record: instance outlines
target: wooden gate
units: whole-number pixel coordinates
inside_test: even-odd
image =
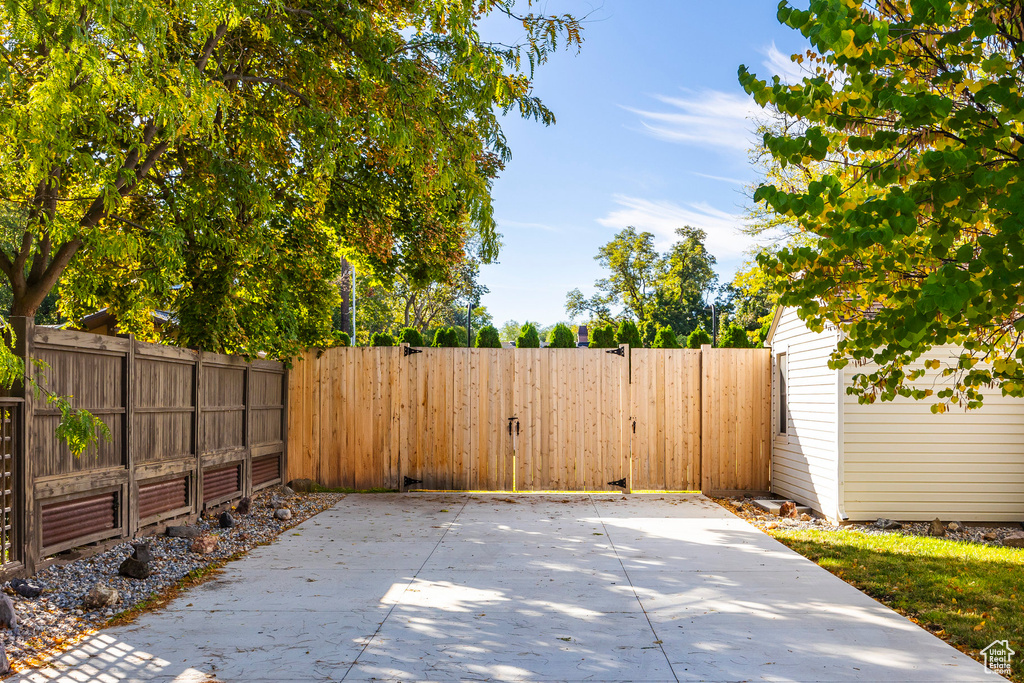
[[[515,352],[515,415],[519,432],[515,445],[517,490],[587,490],[592,491],[617,489],[611,482],[623,479],[624,489],[628,484],[628,433],[622,417],[624,407],[628,405],[629,367],[627,358],[601,349],[520,349]]]
[[[290,374],[290,477],[310,477],[329,487],[507,491],[696,490],[767,490],[770,452],[770,396],[769,353],[763,349],[555,349],[390,348],[332,348],[319,355],[309,351]]]
[[[701,351],[686,349],[633,349],[631,355],[630,408],[632,469],[631,488],[635,490],[699,490],[701,485]]]

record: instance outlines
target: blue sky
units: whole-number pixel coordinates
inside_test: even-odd
[[[801,36],[776,22],[776,0],[605,0],[593,3],[564,1],[540,3],[545,13],[589,14],[581,51],[560,52],[536,72],[535,92],[556,114],[558,124],[548,127],[508,115],[503,124],[514,156],[494,187],[495,214],[505,243],[497,264],[483,267],[481,280],[491,291],[483,300],[497,323],[530,319],[546,324],[568,319],[564,307],[566,292],[578,286],[587,294],[602,272],[594,258],[599,246],[628,224],[655,234],[661,247],[669,245],[674,228],[688,223],[707,230],[709,250],[717,257],[720,282],[729,282],[751,241],[736,231],[748,200],[743,187],[758,177],[748,158],[755,107],[737,83],[737,67],[744,63],[762,78],[793,71],[788,55],[807,49]]]

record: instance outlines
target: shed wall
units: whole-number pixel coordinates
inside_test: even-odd
[[[836,344],[836,332],[827,330],[818,334],[809,330],[797,316],[795,307],[782,311],[772,339],[773,359],[773,446],[771,487],[773,492],[807,505],[825,516],[835,519],[838,514],[839,493],[838,488],[839,452],[838,419],[838,374],[827,366],[828,359]],[[788,395],[789,415],[787,435],[779,435],[780,411],[778,405],[778,354],[785,350],[788,360]]]
[[[871,520],[880,517],[908,520],[1010,521],[1018,522],[1024,519],[1024,400],[1002,397],[999,389],[986,389],[984,407],[967,413],[956,408],[942,415],[930,413],[933,400],[900,399],[867,405],[859,404],[855,396],[844,396],[844,510],[851,520]],[[927,354],[924,358],[946,361],[958,354],[957,350],[947,348]],[[844,383],[849,386],[854,375],[871,369],[851,365],[843,370]],[[932,371],[916,385],[942,387],[932,383],[938,371]]]

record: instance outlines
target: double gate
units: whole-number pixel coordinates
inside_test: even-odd
[[[768,489],[768,396],[767,353],[762,350],[562,349],[416,349],[404,347],[340,348],[308,353],[292,367],[289,385],[289,477],[310,477],[327,486],[360,489],[386,488],[448,490],[554,491],[746,489]],[[724,477],[712,484],[708,460],[717,450],[702,439],[712,402],[705,388],[702,356],[738,351],[750,364],[740,373],[747,382],[736,394],[755,422],[733,429],[751,434],[742,444],[724,444],[733,463],[724,468]]]

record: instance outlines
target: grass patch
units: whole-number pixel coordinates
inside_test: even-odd
[[[849,531],[790,530],[777,529],[768,532],[778,540],[869,595],[911,619],[965,653],[982,662],[980,651],[995,640],[1007,639],[1017,654],[1012,663],[1012,680],[1024,683],[1024,611],[1020,602],[1024,594],[1024,550],[897,534],[867,534]]]

